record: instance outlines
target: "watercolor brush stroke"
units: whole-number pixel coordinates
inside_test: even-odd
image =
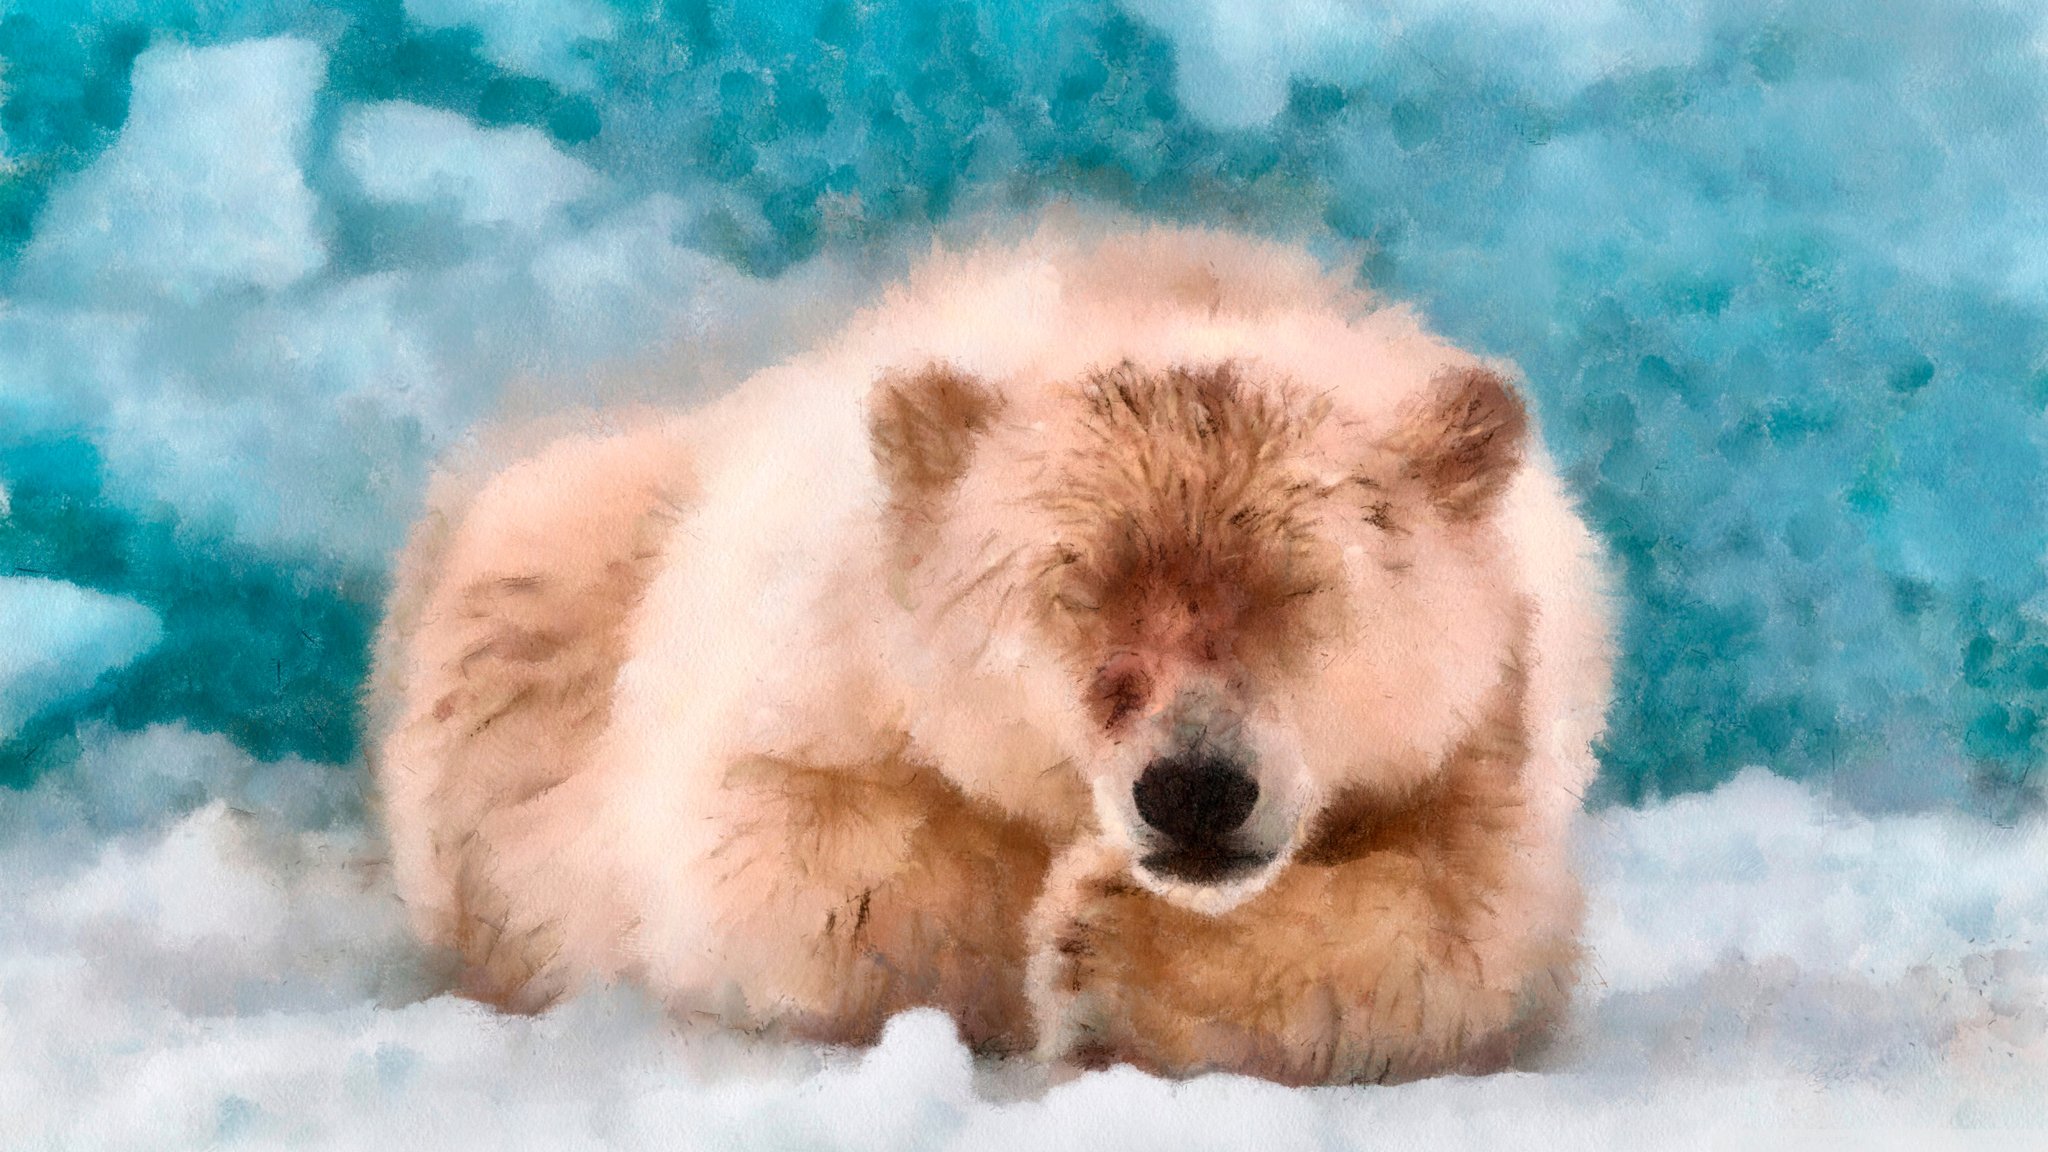
[[[1013,1147],[1727,1146],[1854,1129],[1862,1145],[2032,1147],[2048,1122],[2048,884],[2038,764],[2048,743],[2048,443],[2048,8],[1989,0],[1527,4],[1490,0],[893,3],[551,0],[0,0],[0,918],[0,1147]],[[1613,572],[1614,693],[1572,856],[1586,899],[1573,1010],[1510,1072],[1305,1090],[1230,1074],[1166,1080],[1123,1064],[1078,1074],[973,1052],[977,1025],[923,1009],[873,1021],[877,1044],[850,1049],[681,1023],[640,984],[591,988],[529,1016],[464,999],[462,974],[417,944],[371,786],[374,720],[358,703],[408,527],[464,485],[565,435],[623,432],[819,346],[932,250],[1017,239],[1057,201],[1078,215],[1282,237],[1509,377]],[[1161,868],[1199,872],[1263,850],[1234,840],[1227,851],[1162,856]]]

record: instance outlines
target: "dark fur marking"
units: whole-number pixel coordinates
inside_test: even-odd
[[[1151,678],[1141,670],[1128,668],[1116,669],[1111,663],[1099,671],[1090,692],[1090,702],[1098,721],[1104,729],[1113,730],[1121,726],[1144,706],[1152,691]]]
[[[1083,1041],[1078,1041],[1069,1048],[1066,1057],[1070,1062],[1085,1070],[1096,1071],[1107,1069],[1116,1063],[1115,1050],[1104,1041],[1092,1037]]]
[[[516,709],[534,695],[536,686],[529,684],[521,687],[500,705],[473,723],[468,732],[469,737],[474,737],[489,729],[495,723]]]
[[[913,374],[885,377],[871,393],[869,427],[872,451],[879,470],[900,509],[906,509],[952,485],[966,471],[975,436],[987,430],[1002,407],[1001,397],[981,382],[944,364],[934,363]]]
[[[1310,866],[1335,867],[1381,851],[1411,856],[1421,864],[1428,896],[1441,916],[1431,928],[1447,963],[1471,955],[1467,924],[1490,911],[1488,901],[1499,885],[1496,870],[1505,865],[1499,849],[1522,802],[1519,778],[1530,751],[1526,717],[1527,672],[1519,655],[1507,662],[1482,716],[1449,755],[1438,774],[1410,796],[1389,798],[1362,789],[1339,795],[1317,816],[1296,862]],[[1527,639],[1516,640],[1517,653]]]
[[[1320,417],[1284,383],[1250,383],[1233,363],[1146,372],[1127,362],[1090,377],[1080,384],[1088,445],[1051,468],[1037,499],[1054,517],[1062,536],[1039,567],[1048,621],[1081,667],[1094,671],[1111,653],[1126,651],[1205,662],[1286,662],[1323,626],[1314,594],[1342,587],[1340,557],[1311,530],[1313,506],[1328,493],[1300,475],[1293,458]]]
[[[1529,419],[1522,401],[1503,377],[1481,367],[1448,370],[1432,381],[1432,393],[1410,411],[1401,430],[1389,442],[1405,458],[1405,477],[1420,483],[1438,508],[1453,522],[1476,520],[1491,510],[1519,465],[1528,432]]]

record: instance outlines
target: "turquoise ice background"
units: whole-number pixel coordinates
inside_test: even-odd
[[[1521,4],[1492,2],[758,3],[430,0],[247,4],[0,1],[0,485],[0,571],[101,593],[37,616],[48,589],[0,585],[0,612],[25,650],[0,663],[0,779],[17,786],[68,768],[82,723],[130,730],[165,721],[224,734],[255,755],[351,765],[360,754],[353,697],[387,564],[434,460],[524,376],[558,380],[717,325],[726,285],[912,243],[936,224],[1079,196],[1155,215],[1305,235],[1364,259],[1364,279],[1463,342],[1522,365],[1559,456],[1625,574],[1626,653],[1599,801],[1631,802],[1703,788],[1756,764],[1883,809],[1954,803],[2005,815],[2029,804],[2048,702],[2043,427],[2048,387],[2048,69],[2039,8],[1958,0]]]
[[[1961,1147],[2043,1147],[2048,1117],[2048,836],[2037,764],[2048,749],[2048,5],[1952,0],[1138,0],[1103,2],[552,0],[0,0],[0,1148],[1117,1149],[1955,1147],[1941,1129],[2018,1128]],[[1526,1073],[1304,1093],[1222,1076],[1173,1085],[1123,1068],[1049,1084],[1041,1070],[973,1061],[940,1016],[908,1013],[867,1053],[771,1045],[682,1027],[627,989],[576,999],[540,1017],[502,1016],[445,993],[447,977],[410,940],[364,805],[357,693],[391,558],[439,457],[469,450],[481,427],[624,401],[690,402],[804,344],[941,235],[961,239],[1063,201],[1300,237],[1462,343],[1519,363],[1565,473],[1616,556],[1626,607],[1619,697],[1581,845],[1590,956],[1569,1032]]]

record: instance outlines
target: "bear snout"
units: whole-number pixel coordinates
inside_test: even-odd
[[[1189,751],[1156,758],[1142,770],[1133,788],[1134,806],[1158,847],[1142,860],[1145,867],[1163,876],[1192,883],[1211,883],[1236,878],[1267,863],[1272,857],[1246,849],[1235,834],[1247,823],[1259,799],[1259,785],[1245,765],[1234,759],[1211,751]]]
[[[1243,825],[1258,800],[1258,785],[1243,766],[1221,755],[1194,753],[1164,757],[1154,760],[1143,770],[1134,788],[1134,799],[1140,815],[1151,827],[1177,841],[1192,845],[1216,842]]]

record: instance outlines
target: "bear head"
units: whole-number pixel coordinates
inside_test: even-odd
[[[1096,829],[1127,847],[1136,881],[1182,906],[1219,913],[1258,892],[1285,866],[1346,831],[1335,823],[1428,786],[1452,752],[1494,713],[1502,684],[1515,678],[1526,611],[1515,582],[1502,511],[1530,435],[1523,405],[1503,376],[1476,364],[1447,367],[1380,409],[1237,361],[1149,366],[1125,361],[1061,382],[988,381],[939,362],[883,378],[868,402],[872,450],[887,494],[891,571],[926,679],[910,710],[961,715],[909,717],[912,745],[966,788],[1028,808],[1037,778],[1045,795],[1084,790]]]

